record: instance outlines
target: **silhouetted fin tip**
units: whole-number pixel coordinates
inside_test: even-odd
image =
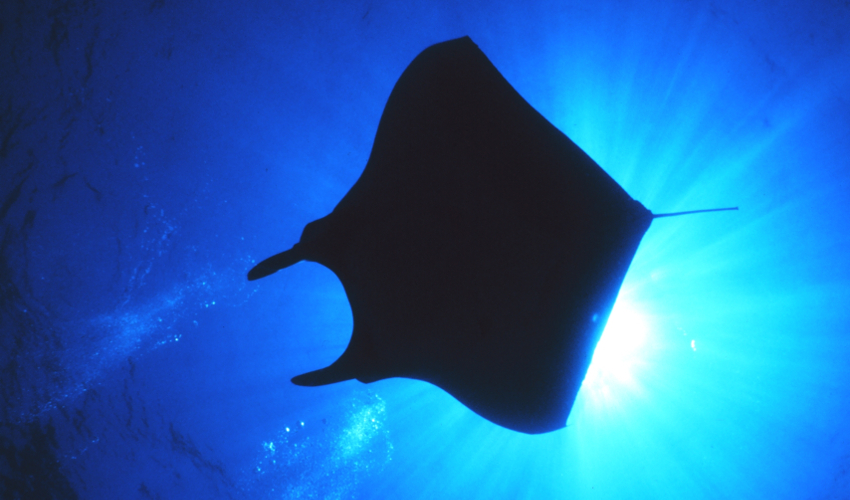
[[[296,385],[309,387],[322,386],[353,379],[356,378],[354,374],[338,366],[332,365],[325,368],[305,373],[292,378],[291,382]]]
[[[739,207],[727,207],[725,208],[721,208],[707,209],[687,211],[671,213],[657,214],[653,214],[653,218],[669,217],[674,216],[693,214],[700,213],[710,212],[739,210]]]
[[[262,261],[255,266],[248,272],[247,277],[248,281],[253,281],[265,277],[285,268],[304,260],[304,255],[297,243],[289,250],[277,254]]]

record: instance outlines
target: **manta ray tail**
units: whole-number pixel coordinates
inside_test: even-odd
[[[296,244],[289,250],[277,254],[262,261],[250,270],[247,276],[249,281],[260,279],[299,262],[305,258],[301,248]]]
[[[719,208],[711,209],[695,210],[672,213],[657,214],[653,214],[652,218],[658,218],[676,216],[692,214],[709,212],[726,211],[738,210],[738,207],[729,207],[727,208]]]

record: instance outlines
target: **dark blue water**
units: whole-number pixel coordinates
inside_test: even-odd
[[[589,498],[836,498],[850,498],[850,7],[843,2],[455,2],[410,4],[395,2],[115,2],[94,1],[4,2],[0,8],[0,353],[0,492],[3,498],[181,499],[186,498]],[[512,432],[480,418],[440,390],[423,382],[395,379],[367,385],[354,381],[318,388],[295,387],[288,378],[330,364],[346,347],[353,323],[344,291],[331,271],[306,262],[250,285],[244,275],[255,262],[294,244],[305,224],[329,213],[362,172],[385,101],[403,68],[427,45],[468,34],[526,99],[595,159],[629,194],[657,213],[738,204],[740,211],[656,220],[641,243],[566,429],[536,437]]]

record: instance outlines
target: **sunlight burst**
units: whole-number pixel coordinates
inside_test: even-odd
[[[634,370],[638,363],[642,349],[646,343],[649,329],[645,317],[627,300],[620,298],[616,303],[610,316],[602,336],[595,350],[592,361],[583,383],[584,387],[597,391],[607,391],[610,385],[614,384],[631,386],[635,384]]]

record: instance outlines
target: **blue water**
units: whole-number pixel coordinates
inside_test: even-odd
[[[844,2],[419,2],[111,2],[3,2],[0,8],[0,379],[0,494],[5,498],[232,498],[236,499],[325,498],[839,499],[850,497],[850,11]],[[244,274],[256,261],[292,246],[305,224],[327,214],[355,182],[366,163],[381,111],[397,78],[419,51],[434,43],[468,34],[523,96],[594,158],[631,195],[655,213],[738,205],[741,211],[656,220],[641,243],[566,429],[533,437],[496,427],[427,383],[396,378],[367,385],[354,381],[318,388],[294,387],[288,378],[330,364],[346,347],[353,323],[344,290],[329,269],[305,262],[265,280],[248,283]]]

